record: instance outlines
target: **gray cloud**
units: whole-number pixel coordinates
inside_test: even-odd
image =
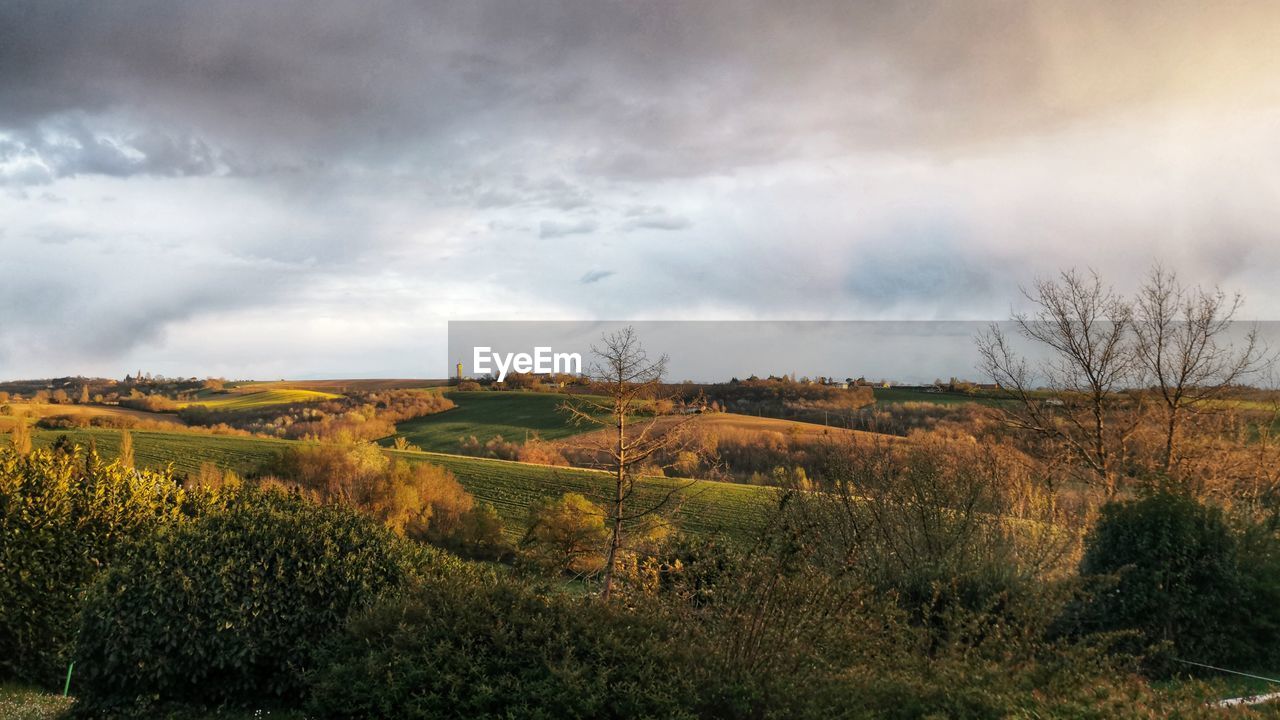
[[[175,177],[213,174],[226,171],[228,167],[219,154],[202,141],[193,137],[177,137],[154,130],[115,137],[90,131],[81,118],[61,117],[40,124],[32,129],[0,140],[0,182],[21,185],[47,184],[58,178],[91,175],[126,177],[133,175],[151,175]]]
[[[1249,53],[1280,40],[1279,10],[1258,4],[1220,13],[1196,3],[1078,3],[1067,13],[1055,4],[815,3],[783,8],[775,3],[603,4],[585,1],[530,4],[377,2],[373,4],[125,2],[89,7],[52,2],[7,4],[0,12],[0,124],[23,128],[64,113],[133,112],[156,124],[221,142],[263,162],[306,163],[323,147],[328,161],[385,162],[406,152],[480,167],[501,150],[543,160],[557,156],[576,173],[622,178],[684,177],[854,148],[952,147],[1058,127],[1073,120],[1194,91],[1238,99],[1248,95],[1216,80],[1266,78],[1276,65]],[[1193,66],[1200,71],[1185,77],[1177,69]]]
[[[539,237],[545,239],[566,237],[572,235],[588,234],[594,232],[599,225],[596,221],[587,219],[567,221],[543,221],[539,223]]]
[[[584,285],[593,284],[616,274],[613,270],[593,270],[586,273],[580,278],[579,282]]]
[[[376,0],[371,3],[129,0],[89,4],[54,1],[0,3],[0,277],[13,278],[0,293],[0,375],[90,370],[162,355],[179,367],[214,355],[243,363],[243,372],[345,367],[377,355],[409,375],[425,348],[402,340],[431,335],[423,327],[457,317],[852,317],[1004,314],[1021,280],[1067,265],[1104,266],[1125,282],[1157,255],[1188,276],[1244,290],[1259,314],[1280,311],[1273,280],[1280,252],[1270,249],[1280,176],[1274,77],[1280,73],[1280,7],[1265,2],[1210,6],[1192,0],[1058,3],[806,2],[605,3],[571,0],[533,3]]]
[[[624,229],[631,230],[681,230],[691,227],[692,222],[687,218],[671,214],[661,207],[647,206],[636,206],[628,209],[625,213],[627,219],[624,224]]]

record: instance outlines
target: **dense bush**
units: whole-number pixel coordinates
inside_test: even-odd
[[[60,415],[51,415],[40,418],[37,422],[37,427],[48,429],[68,429],[89,427],[90,423],[90,416],[86,415],[66,414]]]
[[[157,394],[143,395],[123,398],[119,402],[120,406],[133,409],[150,412],[176,412],[180,409],[178,403],[168,397]]]
[[[314,676],[310,709],[318,717],[472,718],[477,717],[562,718],[667,718],[691,716],[693,690],[681,644],[674,641],[670,627],[652,617],[630,613],[587,599],[570,598],[557,590],[542,594],[516,582],[476,583],[454,581],[426,583],[410,595],[385,603],[358,617],[323,656],[325,662]]]
[[[1000,603],[949,602],[933,608],[926,623],[895,587],[881,585],[882,575],[864,573],[858,560],[851,566],[831,562],[849,548],[831,524],[779,522],[751,550],[708,541],[680,545],[648,602],[659,604],[678,627],[676,636],[698,661],[679,670],[695,678],[698,716],[738,718],[983,718],[1008,717],[1101,718],[1199,717],[1214,713],[1188,694],[1154,693],[1136,671],[1132,659],[1098,643],[1052,640],[1046,632],[1061,602],[1051,581],[998,595]],[[645,598],[632,596],[630,602],[645,605]],[[869,550],[882,554],[884,544]]]
[[[355,443],[351,445],[314,445],[291,448],[266,470],[280,482],[315,500],[346,503],[375,518],[402,535],[452,549],[461,554],[492,559],[505,555],[501,521],[491,507],[476,503],[447,468],[428,463],[411,463],[389,459],[379,447],[370,443]]]
[[[605,511],[579,493],[566,493],[558,501],[544,500],[536,502],[530,509],[531,524],[521,542],[521,557],[524,562],[550,572],[570,572],[580,574],[592,574],[600,571],[605,564],[605,552],[609,537],[605,522]]]
[[[459,438],[458,452],[463,455],[518,461],[546,465],[566,466],[570,464],[561,447],[556,444],[541,440],[535,432],[522,443],[506,441],[502,435],[495,435],[483,443],[474,435]]]
[[[339,397],[318,401],[271,405],[245,409],[213,409],[197,403],[186,406],[177,415],[189,425],[212,426],[224,425],[255,433],[287,438],[339,442],[371,441],[394,434],[396,423],[432,414],[454,407],[454,403],[438,391],[405,390],[350,391]]]
[[[1202,663],[1253,666],[1280,660],[1280,559],[1275,538],[1262,528],[1236,529],[1222,510],[1182,495],[1164,492],[1133,501],[1107,504],[1088,538],[1079,571],[1098,586],[1068,620],[1080,631],[1136,630],[1147,644],[1172,653],[1175,657]]]
[[[331,632],[340,627],[352,609],[372,602],[380,592],[400,585],[412,571],[414,558],[401,540],[348,508],[312,505],[297,497],[276,492],[244,492],[189,524],[178,526],[158,543],[101,577],[88,594],[76,650],[80,697],[89,707],[125,706],[153,700],[235,704],[270,698],[293,699],[302,693],[301,675],[313,667],[313,649]]]
[[[824,541],[815,547],[815,560],[852,574],[872,588],[895,595],[901,605],[921,621],[929,622],[956,605],[971,611],[996,610],[1022,596],[1038,594],[1048,581],[1068,575],[1075,562],[1076,537],[1067,531],[1049,492],[1014,459],[997,448],[923,437],[910,444],[850,444],[841,452],[833,452],[809,484],[820,493],[792,492],[781,520],[794,534],[822,533]]]
[[[0,675],[16,677],[45,686],[55,685],[65,671],[82,591],[97,574],[145,546],[157,528],[180,520],[185,495],[168,475],[102,463],[94,453],[60,444],[60,450],[40,449],[23,458],[9,449],[0,450]]]
[[[802,543],[750,552],[706,542],[683,547],[658,586],[610,604],[526,585],[510,577],[486,584],[442,576],[358,615],[324,651],[310,680],[309,713],[322,718],[404,717],[408,718],[489,717],[921,718],[1060,717],[1082,718],[1210,716],[1199,698],[1152,692],[1126,659],[1109,657],[1100,646],[1044,640],[1047,615],[1031,598],[1018,612],[948,608],[933,624],[921,625],[893,598],[865,586],[855,575],[835,573],[811,551],[823,538],[811,535]]]

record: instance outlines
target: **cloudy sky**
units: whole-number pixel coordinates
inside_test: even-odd
[[[1280,4],[1272,2],[709,2],[585,0],[581,2],[58,2],[0,2],[0,378],[132,372],[259,377],[435,376],[445,359],[446,321],[476,319],[984,319],[1007,317],[1020,283],[1067,266],[1093,266],[1125,290],[1156,258],[1190,279],[1246,293],[1248,317],[1280,318]]]

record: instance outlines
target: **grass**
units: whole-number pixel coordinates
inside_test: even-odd
[[[0,720],[53,720],[67,717],[75,702],[75,697],[65,698],[59,695],[20,685],[5,684],[0,686]],[[286,720],[301,720],[305,715],[289,710],[241,710],[237,709],[215,710],[206,710],[173,705],[154,708],[148,712],[148,717],[158,717],[173,720],[263,720],[270,718],[282,718]]]
[[[1000,398],[981,394],[972,395],[964,393],[952,392],[930,392],[919,390],[900,388],[873,388],[874,397],[878,404],[917,402],[944,405],[958,405],[972,403],[992,406],[1001,404],[1005,401]]]
[[[508,531],[519,535],[528,525],[528,508],[539,499],[555,499],[568,492],[580,493],[599,503],[611,485],[611,478],[605,473],[589,470],[533,465],[509,461],[406,451],[390,451],[391,455],[413,462],[430,462],[448,468],[465,488],[478,499],[494,505],[503,519]],[[755,536],[776,496],[775,489],[744,484],[652,477],[641,480],[631,501],[637,510],[655,505],[670,493],[672,513],[681,529],[701,535],[722,534],[728,537],[743,539]]]
[[[181,406],[202,405],[212,410],[229,411],[249,410],[274,405],[321,401],[339,398],[340,395],[312,390],[289,388],[212,393],[189,402],[182,403]]]
[[[196,474],[203,462],[211,462],[223,468],[230,469],[242,474],[254,471],[292,445],[293,441],[254,437],[209,435],[180,431],[130,430],[134,443],[136,461],[139,466],[163,469],[171,464],[177,472]],[[113,458],[118,454],[120,431],[114,429],[85,428],[61,430],[38,430],[33,435],[35,444],[42,447],[51,444],[60,436],[65,435],[73,442],[87,446],[92,441],[104,458]]]
[[[29,423],[48,416],[105,417],[122,418],[162,423],[179,427],[185,427],[184,423],[171,414],[150,412],[114,406],[67,404],[38,404],[27,402],[0,403],[0,408],[8,407],[11,411],[6,415],[0,409],[0,418],[5,418],[0,424],[0,428],[10,427],[14,417],[18,415],[27,416]]]
[[[301,389],[345,394],[354,391],[377,391],[399,389],[424,389],[445,387],[451,382],[447,379],[324,379],[322,380],[305,380],[255,381],[238,384],[238,388],[269,389]]]
[[[520,535],[528,524],[528,506],[540,499],[556,499],[566,492],[577,492],[599,500],[609,487],[610,477],[600,472],[424,452],[388,450],[388,454],[411,462],[429,462],[447,467],[476,499],[495,505],[510,535]],[[640,482],[634,498],[635,507],[647,507],[671,492],[675,517],[683,529],[700,534],[722,533],[729,537],[748,538],[763,520],[765,510],[772,505],[776,491],[766,487],[706,481],[690,482],[665,478],[646,478]],[[132,431],[136,462],[143,467],[164,467],[170,465],[179,472],[196,473],[204,461],[244,474],[255,471],[288,447],[302,445],[298,441],[236,436],[218,436],[181,432],[136,430]],[[93,440],[102,456],[113,459],[118,451],[120,432],[114,429],[90,428],[61,431],[38,431],[33,435],[37,445],[48,445],[64,434],[75,443],[86,445]]]
[[[575,397],[563,394],[510,391],[501,392],[483,391],[460,392],[451,391],[444,394],[458,406],[447,411],[399,424],[397,436],[404,436],[410,443],[428,451],[439,452],[457,452],[459,440],[474,435],[482,443],[500,435],[507,441],[523,443],[527,437],[535,433],[544,440],[555,440],[596,428],[572,426],[566,414],[558,410],[561,404]]]
[[[1183,688],[1188,688],[1204,701],[1209,702],[1232,698],[1248,697],[1280,692],[1280,683],[1232,674],[1206,671],[1203,675],[1188,675],[1152,683],[1154,688],[1164,690],[1173,690]],[[1241,671],[1253,675],[1280,680],[1280,669],[1248,669]],[[1280,701],[1273,701],[1265,705],[1255,707],[1259,710],[1266,709],[1275,712],[1276,716],[1280,716]]]
[[[0,717],[4,720],[50,720],[61,717],[73,704],[74,700],[22,686],[7,684],[0,686]]]

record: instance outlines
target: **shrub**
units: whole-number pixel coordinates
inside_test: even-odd
[[[521,543],[523,558],[529,563],[550,571],[586,574],[598,572],[606,562],[603,553],[609,534],[604,522],[605,511],[580,494],[566,492],[559,501],[541,500],[530,508],[531,525]]]
[[[1277,657],[1276,640],[1280,617],[1280,562],[1277,558],[1275,537],[1258,527],[1243,535],[1232,527],[1222,510],[1181,495],[1163,492],[1134,501],[1104,505],[1099,521],[1086,538],[1086,550],[1080,566],[1081,574],[1094,580],[1095,592],[1068,617],[1078,631],[1136,630],[1148,646],[1160,646],[1181,658],[1203,663],[1250,666],[1274,661]]]
[[[540,593],[510,580],[494,583],[445,581],[431,583],[359,615],[323,655],[325,662],[313,677],[310,712],[319,717],[469,718],[474,717],[583,718],[691,717],[693,687],[688,673],[681,672],[683,645],[676,641],[669,627],[655,618],[558,592]]]
[[[89,426],[90,420],[89,416],[81,415],[64,414],[62,415],[51,415],[40,418],[37,422],[37,427],[48,429],[64,429],[81,428]]]
[[[320,445],[287,450],[273,469],[289,485],[318,500],[348,503],[382,522],[401,535],[449,548],[467,555],[495,558],[502,554],[501,525],[495,513],[480,508],[447,468],[428,463],[408,463],[398,460],[389,460],[380,448],[370,443],[357,443],[349,446]]]
[[[157,528],[180,520],[185,496],[166,473],[128,470],[117,464],[103,464],[93,452],[87,454],[77,447],[61,451],[40,449],[23,458],[10,449],[0,450],[0,575],[0,673],[46,686],[55,685],[66,668],[81,592],[100,571],[133,554],[150,539]]]
[[[831,452],[824,467],[812,479],[783,472],[774,479],[794,482],[779,519],[795,533],[811,533],[816,526],[824,540],[812,546],[831,567],[854,572],[861,580],[882,593],[892,593],[917,621],[932,623],[953,606],[976,611],[1003,606],[1020,597],[1039,595],[1048,580],[1067,574],[1074,562],[1075,537],[1056,525],[1052,495],[997,448],[921,438],[907,447],[895,445],[852,446]],[[821,492],[803,492],[808,486]]]
[[[105,575],[93,587],[86,601],[76,651],[82,700],[90,707],[126,706],[147,700],[237,704],[265,698],[296,699],[302,691],[301,674],[314,667],[312,657],[317,644],[342,624],[352,609],[372,602],[380,592],[401,584],[412,570],[412,556],[393,535],[349,509],[309,504],[294,494],[256,491],[241,493],[194,522],[174,529],[162,542]]]
[[[153,394],[139,397],[124,398],[119,401],[120,406],[132,409],[157,413],[176,412],[180,409],[178,403],[171,399],[162,395]]]

